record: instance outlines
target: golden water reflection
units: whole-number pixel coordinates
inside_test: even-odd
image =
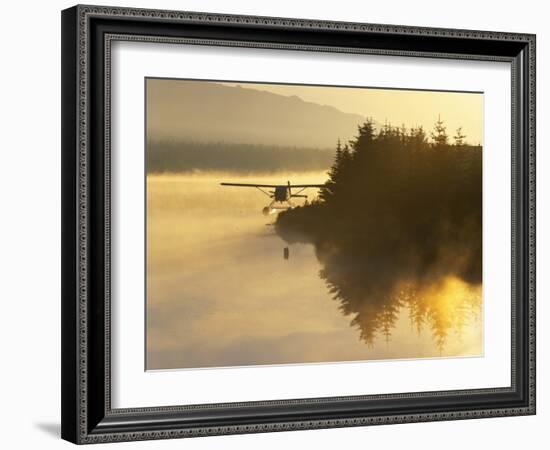
[[[341,284],[320,262],[311,244],[294,244],[290,246],[290,259],[283,259],[284,242],[277,236],[269,223],[273,218],[266,218],[260,213],[268,198],[253,189],[232,189],[219,186],[219,181],[233,181],[267,183],[323,183],[327,176],[323,173],[310,173],[244,177],[221,174],[149,175],[147,179],[147,369],[208,367],[385,359],[481,355],[482,348],[481,286],[472,286],[452,276],[429,282],[406,280],[382,298],[364,298],[359,286]]]

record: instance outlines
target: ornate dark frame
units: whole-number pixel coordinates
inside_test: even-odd
[[[76,444],[352,426],[535,414],[535,35],[523,34],[277,18],[90,6],[76,6],[62,12],[62,437]],[[110,399],[110,46],[113,40],[128,40],[319,51],[502,61],[510,62],[512,69],[512,209],[511,213],[512,227],[512,385],[501,388],[255,402],[124,409],[112,409]]]

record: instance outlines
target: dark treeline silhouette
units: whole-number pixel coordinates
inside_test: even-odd
[[[331,164],[334,157],[334,149],[325,149],[246,144],[240,144],[220,142],[203,143],[199,142],[168,140],[158,141],[152,140],[147,143],[147,171],[151,173],[174,172],[186,172],[200,170],[230,171],[239,173],[293,171],[321,171]]]
[[[387,125],[376,131],[373,121],[369,120],[359,127],[357,137],[344,145],[338,143],[335,158],[325,187],[320,190],[319,199],[309,204],[280,213],[276,222],[276,231],[288,242],[312,242],[322,266],[321,275],[343,312],[352,317],[352,325],[360,329],[362,339],[371,344],[377,335],[390,336],[401,309],[407,306],[412,323],[418,327],[429,326],[441,351],[450,328],[459,331],[466,320],[479,309],[480,297],[474,293],[481,282],[482,147],[467,145],[461,128],[457,131],[451,144],[443,122],[438,120],[429,138],[421,127],[409,129]]]

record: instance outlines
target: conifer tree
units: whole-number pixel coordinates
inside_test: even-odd
[[[339,180],[340,171],[341,167],[342,155],[342,148],[340,139],[338,139],[337,144],[334,162],[330,170],[329,175],[329,180],[336,184]]]
[[[410,135],[410,143],[413,149],[418,149],[422,148],[425,144],[427,139],[426,134],[422,126],[417,127],[411,128]]]
[[[448,137],[446,132],[446,128],[443,121],[441,119],[440,114],[437,121],[434,126],[434,129],[431,135],[435,145],[438,146],[447,145]]]
[[[350,154],[351,158],[361,157],[360,155],[364,153],[372,147],[373,142],[377,139],[375,126],[374,121],[369,117],[362,125],[358,126],[358,134],[356,138],[350,142],[351,147]]]
[[[334,161],[332,166],[328,173],[329,178],[325,184],[325,186],[320,192],[320,198],[325,201],[329,200],[333,197],[335,189],[337,189],[338,183],[342,182],[341,181],[341,176],[340,175],[342,163],[342,156],[343,152],[340,138],[338,138],[335,155]]]
[[[371,141],[375,139],[375,128],[373,120],[369,117],[362,125],[358,126],[358,134],[356,138],[352,143],[357,142]]]
[[[465,145],[465,140],[467,136],[463,134],[462,127],[459,127],[456,131],[456,135],[454,136],[453,137],[455,141],[455,146],[461,146]]]

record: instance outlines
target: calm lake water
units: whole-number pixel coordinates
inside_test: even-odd
[[[482,354],[481,288],[450,277],[425,290],[423,308],[421,313],[406,302],[393,302],[391,327],[377,329],[373,341],[365,342],[353,313],[345,315],[338,300],[333,298],[319,273],[322,267],[311,244],[294,244],[289,246],[289,259],[283,258],[283,249],[288,246],[275,232],[272,224],[276,216],[262,216],[261,209],[271,201],[257,189],[219,186],[220,181],[284,184],[289,180],[294,184],[323,183],[326,179],[326,173],[308,173],[260,176],[211,174],[149,175],[147,179],[147,247],[146,352],[148,369],[188,368],[431,357],[448,356],[472,356]],[[365,311],[369,311],[369,299],[365,299]],[[315,189],[308,192],[314,197]]]

